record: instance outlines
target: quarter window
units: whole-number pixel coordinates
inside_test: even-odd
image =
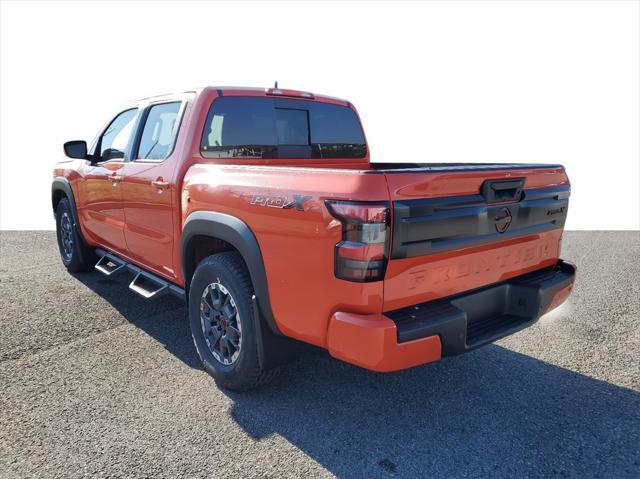
[[[154,105],[150,108],[146,118],[139,145],[137,159],[145,159],[162,160],[168,157],[173,149],[177,132],[177,121],[180,108],[181,102],[166,103]]]
[[[116,116],[102,135],[100,141],[100,157],[101,161],[106,161],[114,159],[124,159],[126,149],[130,140],[138,110],[134,108],[124,111]]]

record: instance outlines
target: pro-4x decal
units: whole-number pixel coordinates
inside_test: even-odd
[[[258,194],[252,196],[250,203],[255,205],[276,208],[287,209],[291,209],[295,207],[295,210],[304,211],[304,203],[313,197],[306,195],[293,195],[291,199],[286,196],[276,196],[270,195]]]

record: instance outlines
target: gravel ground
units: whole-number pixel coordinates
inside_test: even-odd
[[[636,232],[566,232],[563,257],[578,263],[578,283],[569,302],[524,332],[463,356],[393,374],[376,374],[333,360],[323,352],[311,352],[288,367],[280,379],[265,389],[242,395],[220,391],[199,365],[191,341],[184,305],[170,296],[147,303],[128,291],[126,279],[112,280],[96,272],[73,276],[66,272],[59,261],[53,232],[1,232],[0,269],[0,477],[96,476],[231,477],[640,477],[640,234]]]

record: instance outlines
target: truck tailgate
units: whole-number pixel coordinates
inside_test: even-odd
[[[561,237],[567,213],[570,184],[561,165],[491,165],[434,166],[392,170],[385,170],[392,206],[392,232],[390,254],[384,285],[384,310],[389,311],[475,289],[536,270],[555,265],[559,257]]]

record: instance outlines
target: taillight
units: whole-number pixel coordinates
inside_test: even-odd
[[[335,276],[341,279],[358,282],[378,281],[383,279],[386,267],[388,246],[390,210],[387,202],[370,203],[327,200],[326,204],[330,213],[342,223],[342,239],[335,247]]]

